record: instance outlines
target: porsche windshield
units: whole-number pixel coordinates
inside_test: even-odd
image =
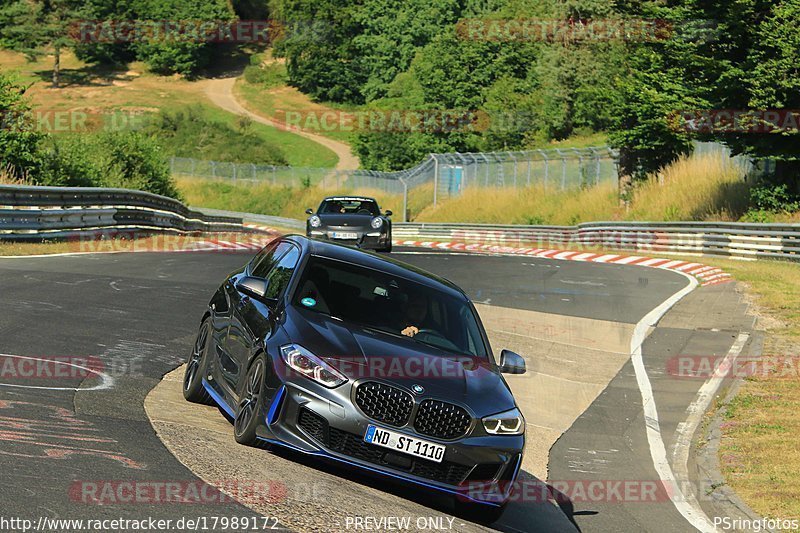
[[[359,214],[375,216],[380,216],[379,208],[374,200],[366,199],[351,199],[342,198],[338,199],[328,199],[322,202],[318,211],[321,214]]]
[[[466,300],[406,279],[368,268],[318,257],[312,256],[292,301],[296,307],[327,315],[396,336],[404,335],[421,343],[455,355],[487,357],[487,350],[474,312]]]

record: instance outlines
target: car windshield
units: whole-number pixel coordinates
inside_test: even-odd
[[[344,198],[338,198],[336,199],[327,199],[322,202],[318,211],[321,214],[361,214],[375,216],[379,216],[380,212],[377,204],[374,200],[368,199]]]
[[[487,357],[487,351],[474,311],[466,300],[418,283],[380,271],[329,259],[311,257],[292,301],[294,306],[393,335],[400,336],[409,328],[416,328],[415,335],[407,337],[419,343],[434,347],[452,355],[464,355],[476,357]]]

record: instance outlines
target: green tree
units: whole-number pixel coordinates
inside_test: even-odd
[[[51,51],[54,56],[52,82],[54,88],[60,87],[61,55],[62,51],[77,44],[73,31],[76,24],[88,17],[89,11],[85,2],[80,0],[17,0],[0,5],[0,41],[4,47],[10,48],[25,53],[31,61]]]

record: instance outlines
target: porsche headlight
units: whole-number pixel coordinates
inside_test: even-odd
[[[309,218],[309,222],[310,226],[316,228],[321,226],[321,219],[316,215],[314,215]]]
[[[372,228],[377,229],[381,228],[383,224],[383,219],[380,217],[376,217],[372,219],[371,224]]]
[[[486,417],[482,419],[483,426],[488,433],[496,435],[520,435],[524,434],[525,428],[525,422],[524,418],[519,410],[515,408],[514,409]]]
[[[347,381],[347,378],[334,368],[323,360],[301,346],[296,344],[290,344],[281,347],[281,354],[283,359],[289,367],[301,374],[329,388],[338,387]]]

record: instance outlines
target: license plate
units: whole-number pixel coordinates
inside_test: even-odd
[[[337,239],[355,239],[359,238],[357,233],[349,232],[333,232],[331,235],[332,238]]]
[[[437,462],[442,462],[446,450],[446,446],[434,443],[382,428],[377,427],[373,425],[369,425],[364,438],[366,442],[413,456]]]

